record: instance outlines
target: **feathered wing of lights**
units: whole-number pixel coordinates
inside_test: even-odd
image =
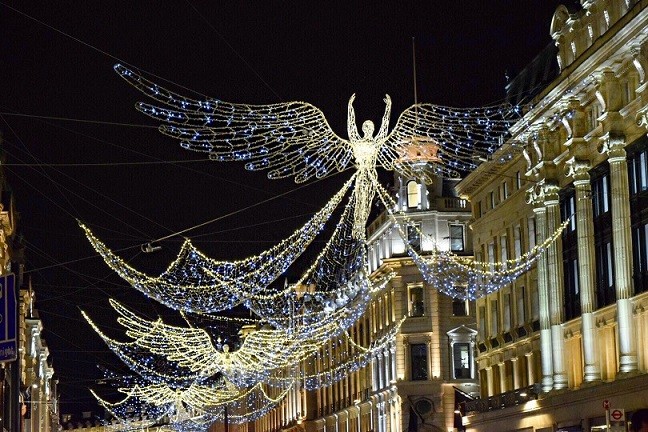
[[[140,292],[173,309],[194,312],[215,312],[231,308],[263,290],[285,271],[303,252],[323,229],[325,224],[346,194],[354,179],[353,177],[333,196],[331,200],[308,221],[290,236],[271,248],[257,255],[238,261],[217,261],[209,258],[192,245],[190,240],[185,241],[177,257],[161,275],[153,277],[137,270],[113,252],[95,236],[87,226],[80,224],[92,246],[99,253],[110,268]]]
[[[309,319],[295,319],[287,329],[260,328],[247,336],[235,351],[216,347],[209,333],[201,328],[172,326],[159,319],[150,321],[139,316],[114,300],[110,300],[111,305],[119,315],[118,321],[126,330],[126,334],[133,342],[118,342],[108,337],[82,312],[85,318],[105,342],[131,369],[155,382],[175,379],[174,374],[165,372],[151,360],[159,356],[163,358],[178,370],[187,371],[185,378],[206,378],[219,374],[238,386],[245,387],[266,381],[273,371],[291,366],[304,360],[318,351],[326,341],[340,335],[364,313],[372,293],[382,288],[388,279],[382,280],[380,285],[375,285],[360,277],[356,283],[361,284],[352,300],[344,307],[329,313],[320,311]],[[133,356],[139,349],[150,352],[152,356]]]
[[[501,136],[505,134],[517,113],[517,108],[506,105],[475,108],[456,108],[430,104],[413,105],[401,113],[394,129],[390,133],[388,128],[391,106],[389,96],[385,97],[386,109],[380,128],[374,137],[374,123],[365,120],[362,127],[363,137],[357,130],[352,96],[348,105],[348,139],[343,139],[333,132],[321,110],[306,102],[290,102],[262,105],[238,104],[211,98],[200,100],[183,96],[156,84],[118,63],[114,69],[123,79],[159,105],[154,105],[140,102],[135,106],[140,112],[161,122],[160,132],[179,140],[184,148],[209,154],[212,159],[219,161],[243,161],[247,170],[269,170],[268,178],[294,177],[297,182],[304,182],[314,177],[320,178],[345,169],[352,163],[359,167],[366,160],[366,150],[376,150],[373,163],[389,170],[400,169],[415,169],[416,161],[397,163],[407,152],[413,137],[425,137],[439,145],[442,162],[434,163],[438,173],[454,176],[459,172],[474,169],[474,157],[490,155],[499,146]]]
[[[410,256],[426,281],[440,291],[454,298],[473,300],[498,290],[511,283],[530,268],[542,255],[547,248],[558,239],[569,221],[562,223],[557,230],[541,243],[519,257],[502,262],[485,262],[475,261],[470,258],[459,256],[449,251],[439,249],[433,241],[432,250],[423,254],[415,250],[409,243],[406,229],[407,225],[417,227],[403,211],[393,212],[397,205],[381,185],[376,184],[379,196],[386,208],[393,225],[402,239]],[[423,238],[428,236],[419,230],[419,235]]]
[[[117,390],[125,396],[118,402],[109,402],[93,391],[91,392],[100,404],[121,422],[128,423],[134,413],[144,413],[148,419],[149,426],[164,421],[170,429],[181,431],[206,431],[214,422],[223,422],[226,408],[228,421],[234,423],[242,423],[252,421],[266,414],[285,398],[294,385],[294,381],[285,380],[283,388],[267,388],[261,383],[246,389],[240,389],[223,381],[218,385],[205,385],[194,383],[184,387],[173,387],[163,384],[149,384],[141,383],[126,387],[121,387]]]

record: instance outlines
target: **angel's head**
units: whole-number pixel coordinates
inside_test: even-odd
[[[374,129],[375,129],[374,124],[372,121],[368,120],[362,123],[362,130],[364,134],[363,139],[368,139],[373,137]]]

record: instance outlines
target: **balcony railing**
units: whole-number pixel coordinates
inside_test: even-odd
[[[482,399],[477,399],[465,402],[465,409],[464,414],[473,413],[479,413],[511,407],[527,402],[531,400],[537,399],[541,391],[540,384],[533,384],[533,385],[523,388],[503,393]]]

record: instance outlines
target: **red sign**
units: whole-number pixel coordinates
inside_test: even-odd
[[[618,421],[624,418],[624,413],[623,411],[618,409],[615,409],[610,412],[610,416],[613,420]]]
[[[604,400],[603,403],[603,407],[605,410],[609,410],[610,406],[609,400]]]

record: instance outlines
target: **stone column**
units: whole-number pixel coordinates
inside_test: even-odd
[[[527,376],[527,385],[531,385],[536,383],[535,364],[534,359],[534,352],[530,352],[525,354],[525,360]]]
[[[492,366],[489,366],[485,368],[486,372],[487,388],[487,397],[493,396],[494,394],[494,384],[493,379]]]
[[[553,389],[559,389],[567,388],[568,383],[564,359],[564,342],[562,326],[564,313],[564,287],[561,236],[547,247],[547,280],[549,295],[549,302],[552,342],[553,378]],[[560,225],[559,188],[556,184],[545,183],[545,197],[544,201],[547,209],[547,231],[543,240],[554,234]]]
[[[518,389],[521,388],[521,384],[520,363],[518,357],[513,357],[512,359],[511,357],[511,361],[513,372],[513,377],[512,390]]]
[[[542,371],[542,391],[547,392],[553,389],[553,365],[551,324],[549,310],[549,293],[547,277],[547,253],[542,253],[537,262],[538,289],[539,303],[540,336]],[[546,221],[547,217],[547,210],[544,204],[544,189],[540,187],[533,187],[529,192],[527,202],[534,205],[534,211],[536,218],[536,244],[542,243],[547,237]]]
[[[614,264],[617,305],[617,313],[620,372],[625,373],[637,371],[638,365],[633,325],[633,316],[630,298],[633,294],[632,273],[632,248],[628,173],[625,146],[625,138],[622,134],[606,133],[601,139],[603,144],[602,151],[608,155],[611,185],[610,189],[613,226],[612,234],[614,247]]]
[[[595,257],[592,196],[589,172],[590,166],[588,162],[572,158],[567,163],[568,170],[567,175],[573,177],[576,195],[576,216],[578,252],[580,301],[582,322],[581,328],[584,364],[584,382],[590,382],[600,381],[601,377],[593,312],[595,307],[596,267]]]
[[[500,393],[504,393],[508,391],[506,379],[506,366],[505,362],[502,362],[497,365],[499,369],[500,381]]]

